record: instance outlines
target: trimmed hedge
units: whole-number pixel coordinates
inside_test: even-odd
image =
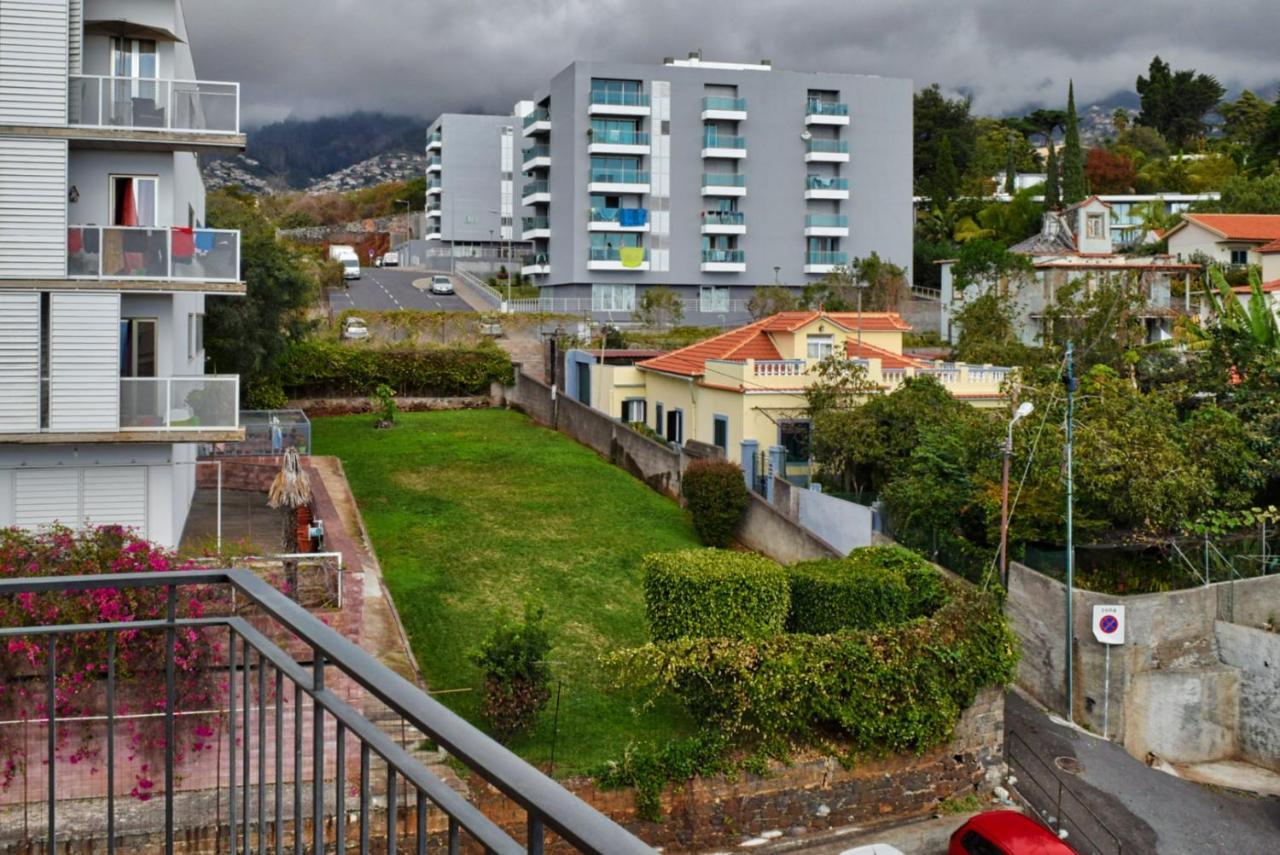
[[[472,347],[447,347],[405,350],[380,350],[321,341],[306,341],[293,344],[281,359],[279,374],[282,386],[289,397],[368,397],[380,384],[390,386],[399,396],[424,397],[448,397],[487,394],[493,381],[511,383],[513,368],[509,356],[494,344]]]
[[[919,556],[901,547],[870,547],[855,550],[845,559],[804,562],[790,567],[791,606],[787,621],[788,632],[822,635],[845,630],[860,630],[900,624],[909,620],[930,615],[944,603],[946,597],[941,574]]]
[[[932,616],[878,631],[845,632],[828,635],[781,634],[765,639],[685,638],[617,653],[608,660],[620,671],[620,685],[646,684],[660,693],[674,694],[709,732],[723,733],[733,744],[775,746],[806,742],[824,744],[831,736],[845,741],[850,758],[909,750],[920,753],[948,739],[960,715],[982,687],[1008,684],[1014,677],[1018,655],[1015,640],[994,597],[959,583],[945,582],[949,602]]]
[[[682,488],[697,532],[706,545],[721,548],[731,545],[735,531],[748,505],[750,497],[746,485],[743,471],[739,465],[723,459],[694,460],[687,468],[682,478]]]
[[[773,561],[755,554],[706,549],[652,554],[643,559],[645,602],[651,637],[655,642],[691,638],[763,638],[782,632],[788,612],[790,599],[788,578],[785,570]]]

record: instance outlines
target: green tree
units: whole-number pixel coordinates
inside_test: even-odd
[[[1147,77],[1139,76],[1135,84],[1143,107],[1137,122],[1156,129],[1179,149],[1184,149],[1205,134],[1205,116],[1217,106],[1225,93],[1224,87],[1210,74],[1197,74],[1193,69],[1175,71],[1157,55],[1151,62]]]
[[[273,380],[279,361],[291,342],[300,340],[310,328],[304,312],[316,300],[316,282],[308,273],[305,258],[277,239],[274,226],[256,210],[254,197],[232,190],[209,193],[206,207],[208,227],[218,229],[238,229],[241,233],[241,274],[246,283],[246,297],[239,299],[216,298],[209,301],[206,312],[205,346],[211,369],[216,373],[239,374],[246,399],[251,401],[253,393]]]
[[[1017,189],[1017,170],[1015,149],[1012,137],[1008,140],[1007,149],[1007,157],[1005,169],[1004,193],[1012,197],[1015,193]]]
[[[1227,140],[1251,149],[1256,143],[1265,128],[1272,105],[1246,88],[1235,101],[1224,102],[1217,108],[1224,121],[1223,131]]]
[[[1222,186],[1220,199],[1200,202],[1195,205],[1195,210],[1201,212],[1280,214],[1280,173],[1258,178],[1239,176],[1227,180]]]
[[[1112,114],[1112,125],[1118,135],[1122,133],[1130,126],[1130,116],[1128,111],[1122,107],[1116,107]]]
[[[1258,132],[1250,151],[1249,160],[1251,170],[1256,174],[1265,175],[1275,171],[1277,163],[1280,158],[1280,102],[1267,111],[1264,122]]]
[[[1019,365],[1027,360],[1027,349],[1018,338],[1015,317],[1015,307],[1011,297],[993,289],[967,301],[954,316],[955,325],[960,328],[953,356],[956,360],[976,364]]]
[[[936,83],[915,94],[913,101],[913,147],[914,181],[916,193],[931,195],[940,159],[939,148],[945,137],[949,150],[948,157],[959,175],[966,172],[974,150],[976,135],[975,123],[970,113],[971,103],[968,98],[947,98]]]
[[[757,286],[748,302],[747,307],[753,319],[759,319],[771,316],[780,312],[795,310],[798,306],[798,301],[795,295],[789,288],[778,286]]]
[[[935,155],[935,169],[928,184],[928,194],[933,205],[947,205],[959,194],[960,175],[952,149],[950,136],[943,134],[937,145]]]
[[[681,321],[684,316],[683,302],[675,290],[665,286],[658,286],[645,289],[637,301],[633,316],[636,321],[648,327],[663,330]]]
[[[1149,160],[1167,158],[1170,153],[1168,144],[1158,130],[1142,125],[1134,125],[1122,132],[1117,138],[1114,149],[1125,154],[1139,164]]]
[[[1062,201],[1069,205],[1082,201],[1087,193],[1084,171],[1084,157],[1080,141],[1078,121],[1075,103],[1073,82],[1069,82],[1066,126],[1062,168]]]
[[[1137,350],[1145,344],[1146,336],[1143,312],[1147,302],[1143,284],[1137,275],[1103,274],[1096,279],[1077,278],[1056,289],[1053,304],[1045,309],[1046,344],[1061,353],[1067,341],[1074,341],[1077,354],[1077,366],[1081,372],[1100,364],[1128,377],[1136,384]]]
[[[1047,175],[1044,191],[1044,210],[1049,211],[1055,211],[1061,209],[1060,177],[1055,145],[1050,137],[1046,169]]]

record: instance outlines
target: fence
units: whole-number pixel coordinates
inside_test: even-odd
[[[0,580],[0,598],[43,598],[106,589],[127,589],[158,604],[157,617],[118,623],[2,627],[0,639],[36,646],[31,669],[20,676],[38,702],[22,723],[24,765],[37,786],[6,794],[27,822],[10,818],[1,831],[11,845],[54,853],[78,840],[101,841],[107,854],[136,849],[143,838],[161,835],[169,852],[205,834],[202,852],[281,851],[288,837],[315,852],[358,846],[365,853],[376,839],[388,853],[403,845],[425,853],[428,844],[458,852],[464,843],[495,853],[542,852],[549,831],[578,851],[594,853],[650,853],[641,842],[412,685],[248,570],[217,570]],[[523,819],[523,843],[454,790],[413,755],[414,746],[424,740],[439,746],[502,794]],[[154,739],[155,765],[141,764],[129,736],[140,720],[129,685],[138,673],[120,666],[128,645],[147,632],[162,635],[163,661],[153,662],[152,680],[163,673],[161,699],[140,715],[160,727]],[[89,679],[100,710],[70,722],[58,693],[71,680],[78,644],[105,636],[106,654]],[[418,736],[407,746],[393,739],[355,706],[367,694]],[[83,767],[102,761],[99,755],[68,756],[68,728],[102,728],[103,776]],[[211,611],[197,618],[186,604],[199,594],[234,595],[255,613],[252,621],[236,611]],[[197,646],[225,638],[225,657],[215,656],[203,671],[188,658],[179,659],[178,644]],[[189,705],[192,679],[210,687],[197,706]]]
[[[312,446],[311,424],[305,412],[296,410],[247,410],[240,413],[241,426],[245,429],[245,437],[243,441],[231,443],[207,443],[200,446],[200,456],[210,458],[228,458],[252,456],[278,456],[287,448],[294,447],[303,455],[309,454]]]
[[[1033,751],[1016,731],[1008,731],[1006,739],[1006,758],[1019,783],[1015,786],[1017,793],[1042,822],[1055,832],[1067,831],[1066,840],[1079,855],[1122,855],[1123,848],[1120,840],[1068,785],[1061,775]]]

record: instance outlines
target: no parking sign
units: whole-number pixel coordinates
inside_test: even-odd
[[[1120,605],[1094,605],[1093,610],[1093,632],[1097,641],[1107,645],[1124,645],[1125,631],[1125,607]]]

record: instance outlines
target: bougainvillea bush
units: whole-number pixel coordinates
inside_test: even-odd
[[[71,720],[57,729],[57,761],[90,766],[91,774],[105,764],[105,722],[108,663],[108,632],[10,637],[0,647],[0,716],[7,720],[38,722],[40,728],[49,715],[46,677],[50,644],[56,644],[54,706],[57,720]],[[165,631],[152,629],[115,632],[117,781],[134,781],[132,794],[143,801],[158,793],[163,784],[152,779],[164,752],[165,679]],[[0,528],[0,579],[14,579],[55,576],[150,573],[189,569],[174,556],[120,527],[103,527],[78,533],[61,527],[35,532]],[[0,626],[10,627],[134,622],[165,619],[167,592],[164,587],[122,589],[107,587],[67,593],[34,593],[0,598]],[[212,631],[182,626],[176,631],[174,653],[176,681],[175,710],[204,711],[221,707],[226,678],[216,670],[224,655]],[[215,714],[178,716],[174,761],[178,765],[214,748],[211,739],[221,724]],[[0,729],[0,787],[8,789],[28,760],[20,729]],[[179,587],[176,610],[178,619],[203,617],[213,603],[214,593],[209,587]]]

